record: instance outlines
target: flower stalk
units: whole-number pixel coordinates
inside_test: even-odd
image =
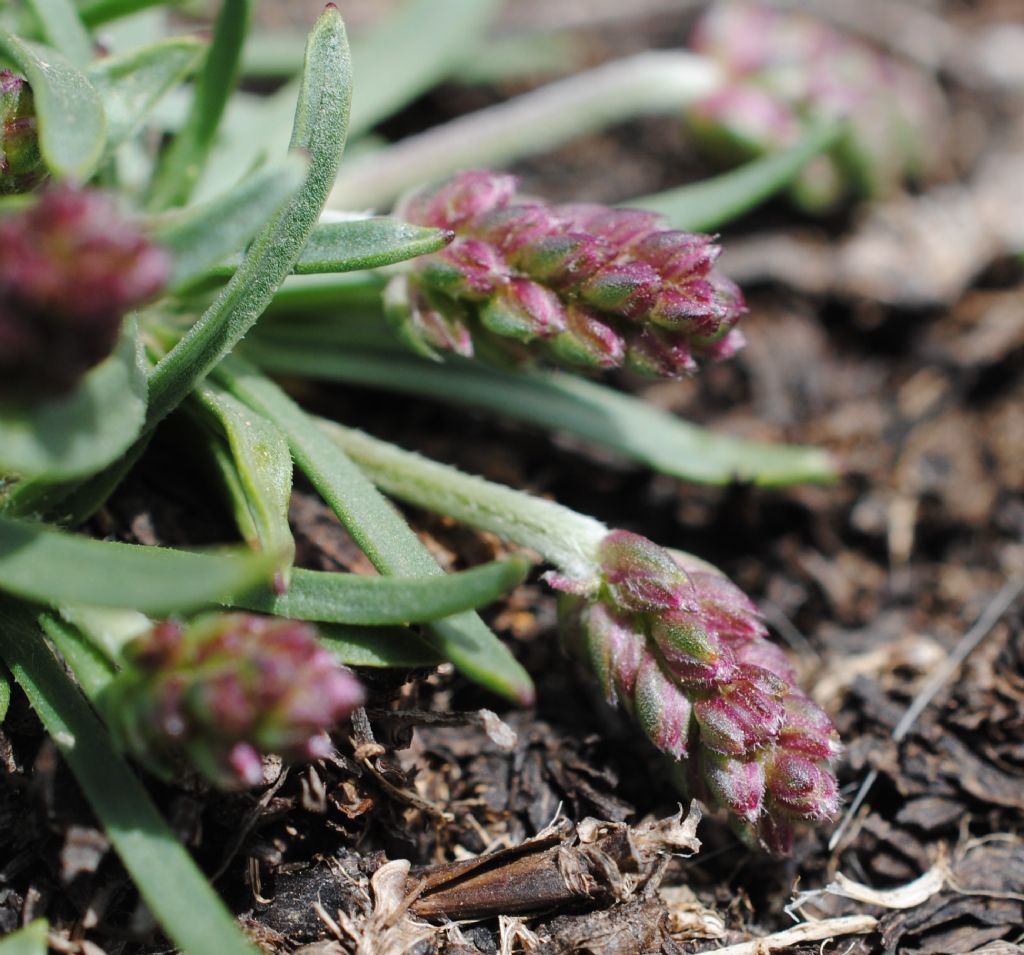
[[[676,113],[690,101],[707,96],[721,85],[723,75],[713,59],[682,51],[652,51],[619,60],[546,86],[484,110],[480,110],[392,145],[386,151],[368,153],[346,164],[336,182],[327,205],[334,209],[383,207],[409,189],[471,166],[500,166],[519,158],[548,150],[584,134],[644,114]]]
[[[740,837],[780,854],[790,851],[797,823],[831,820],[839,806],[838,786],[831,767],[842,749],[830,718],[797,686],[796,673],[783,652],[766,639],[767,630],[756,606],[716,569],[691,555],[662,548],[641,535],[604,526],[561,505],[469,475],[325,420],[320,425],[388,494],[447,515],[537,551],[556,567],[545,578],[561,595],[559,613],[567,649],[590,668],[609,703],[623,706],[659,750],[679,762],[678,778],[689,793],[727,811]]]

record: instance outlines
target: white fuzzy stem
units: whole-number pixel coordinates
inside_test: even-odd
[[[722,70],[712,59],[682,51],[650,51],[613,62],[545,86],[495,106],[462,117],[377,152],[365,154],[343,165],[327,205],[333,208],[383,207],[408,189],[446,176],[461,169],[483,166],[501,166],[518,158],[548,150],[579,136],[640,115],[678,112],[687,104],[716,90],[723,82]]]
[[[326,434],[342,448],[383,491],[402,500],[454,518],[479,529],[489,531],[506,540],[537,552],[567,576],[580,581],[596,580],[597,574],[597,548],[609,529],[602,523],[556,503],[476,477],[327,420],[317,419]]]

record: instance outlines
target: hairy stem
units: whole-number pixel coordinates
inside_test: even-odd
[[[395,497],[454,518],[537,552],[568,576],[581,580],[593,579],[597,574],[596,551],[609,529],[600,522],[556,503],[473,476],[327,420],[320,419],[318,423],[329,437],[341,447],[379,487]]]
[[[518,158],[547,150],[581,135],[639,115],[677,112],[688,103],[709,94],[722,82],[718,66],[707,58],[681,51],[651,51],[620,60],[554,83],[498,105],[469,114],[389,147],[385,152],[373,152],[348,163],[341,171],[327,205],[333,208],[382,207],[408,189],[468,167],[501,165]]]

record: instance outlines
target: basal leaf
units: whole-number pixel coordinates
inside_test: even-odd
[[[284,334],[268,337],[267,344],[249,342],[244,354],[268,371],[361,385],[475,407],[551,430],[568,432],[660,472],[694,482],[713,484],[747,481],[764,486],[835,481],[838,469],[832,456],[822,449],[753,441],[714,432],[685,421],[629,395],[566,373],[536,370],[512,372],[463,361],[429,362],[391,347],[343,347],[344,323],[335,323],[328,346],[307,341],[291,345]],[[352,331],[356,341],[369,336],[365,329]]]
[[[71,395],[28,406],[0,406],[0,472],[62,480],[96,472],[123,453],[138,435],[144,421],[146,405],[146,366],[133,326],[129,323],[114,354],[89,372]]]
[[[36,919],[24,928],[7,936],[0,941],[0,955],[46,955],[48,948],[48,922],[44,919]]]
[[[217,553],[202,553],[95,540],[58,531],[43,525],[0,517],[0,591],[52,606],[81,605],[132,609],[157,616],[207,606],[240,592],[269,577],[273,564],[266,556],[227,550]]]
[[[11,697],[11,686],[9,673],[4,666],[0,665],[0,725],[6,717],[9,708]]]
[[[306,474],[379,571],[396,576],[441,576],[442,570],[407,524],[360,470],[280,388],[244,362],[231,355],[215,372],[217,380],[239,399],[271,420],[287,435],[296,464]],[[529,677],[511,654],[475,613],[465,612],[428,625],[431,643],[466,675],[494,691],[525,704],[533,700],[534,689]]]
[[[280,162],[257,171],[229,191],[204,203],[155,220],[152,229],[153,239],[168,248],[174,258],[169,287],[179,288],[207,273],[232,254],[240,251],[267,221],[302,184],[308,169],[308,162],[301,155],[290,155]]]
[[[196,391],[196,402],[216,432],[214,439],[225,443],[229,459],[222,464],[228,472],[228,487],[243,536],[251,547],[272,556],[276,563],[275,577],[280,586],[288,583],[296,546],[287,520],[291,496],[293,465],[287,440],[274,425],[216,385],[205,383]]]
[[[108,153],[133,135],[139,128],[153,107],[165,93],[185,78],[195,66],[204,48],[201,42],[192,38],[183,37],[164,40],[118,56],[111,56],[95,61],[85,73],[101,97],[107,118],[107,149]]]
[[[450,239],[444,230],[419,227],[388,217],[372,217],[336,221],[320,222],[313,231],[294,268],[294,273],[300,275],[339,273],[379,268],[432,252],[444,247]],[[215,271],[220,274],[230,274],[238,263],[228,263]]]
[[[325,624],[319,624],[318,629],[321,642],[335,653],[340,661],[350,666],[393,668],[409,668],[434,667],[444,662],[444,658],[421,637],[410,630],[393,627],[355,627]]]
[[[93,44],[73,3],[69,0],[29,0],[29,4],[33,10],[39,23],[42,35],[48,44],[62,53],[70,63],[79,68],[84,68],[93,57]]]
[[[181,5],[184,1],[172,0],[82,0],[78,5],[79,15],[84,23],[92,28],[132,15],[157,6],[164,6],[173,7]]]
[[[253,325],[274,296],[274,292],[292,270],[318,220],[335,176],[345,140],[351,93],[351,70],[344,26],[337,8],[330,3],[310,34],[302,83],[293,126],[292,149],[309,153],[310,166],[302,187],[255,239],[238,270],[204,315],[160,362],[150,377],[150,405],[147,423],[150,428],[171,412],[237,343]]]
[[[230,603],[246,609],[309,621],[378,626],[435,620],[488,604],[521,582],[530,566],[524,558],[511,558],[457,573],[416,577],[373,577],[347,573],[320,572],[300,569],[293,570],[289,590],[280,596],[266,587],[235,598]]]
[[[622,205],[650,210],[663,215],[674,228],[693,231],[706,231],[722,226],[760,204],[790,184],[810,161],[830,147],[842,132],[842,124],[826,123],[812,129],[804,139],[790,148],[753,161],[734,170],[706,180],[627,201]]]
[[[204,65],[195,85],[194,96],[186,122],[158,163],[148,202],[150,208],[159,209],[185,204],[202,172],[228,100],[235,88],[239,73],[242,47],[252,16],[253,0],[223,0]]]
[[[109,734],[77,687],[45,643],[30,611],[9,601],[0,602],[0,652],[76,778],[83,793],[155,919],[172,942],[184,952],[216,952],[220,955],[256,955],[256,949],[249,943],[209,883],[154,806],[145,789],[126,762],[115,750]]]
[[[106,119],[99,95],[84,75],[55,50],[22,39],[0,27],[0,55],[11,61],[18,70],[24,74],[32,88],[39,127],[40,152],[47,166],[56,177],[84,181],[92,174],[103,153],[106,136]]]

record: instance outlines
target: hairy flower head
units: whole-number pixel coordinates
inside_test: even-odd
[[[174,621],[161,622],[128,646],[126,668],[115,680],[105,700],[111,720],[127,748],[158,769],[187,762],[222,789],[257,785],[263,781],[262,754],[276,753],[289,760],[308,760],[326,755],[332,750],[327,732],[362,701],[362,691],[353,674],[317,642],[314,628],[304,623],[246,613],[221,613],[200,617],[187,626]]]
[[[421,351],[498,352],[513,359],[538,358],[591,371],[626,365],[651,376],[677,376],[694,372],[701,362],[728,358],[743,342],[735,324],[746,308],[736,286],[713,268],[720,251],[713,238],[669,229],[653,212],[591,205],[557,205],[519,196],[514,176],[472,170],[406,197],[395,212],[412,223],[451,230],[456,235],[449,247],[415,262],[411,273],[395,278],[385,297],[388,314],[405,338]]]
[[[775,852],[788,852],[796,822],[823,822],[835,816],[839,803],[838,787],[830,765],[841,752],[837,735],[828,716],[801,691],[784,653],[766,639],[766,628],[754,604],[727,579],[704,566],[696,566],[636,533],[612,531],[598,548],[599,578],[586,587],[558,577],[548,578],[562,591],[561,614],[567,645],[592,670],[609,702],[623,706],[657,747],[681,763],[681,776],[690,792],[727,811],[741,834]]]

